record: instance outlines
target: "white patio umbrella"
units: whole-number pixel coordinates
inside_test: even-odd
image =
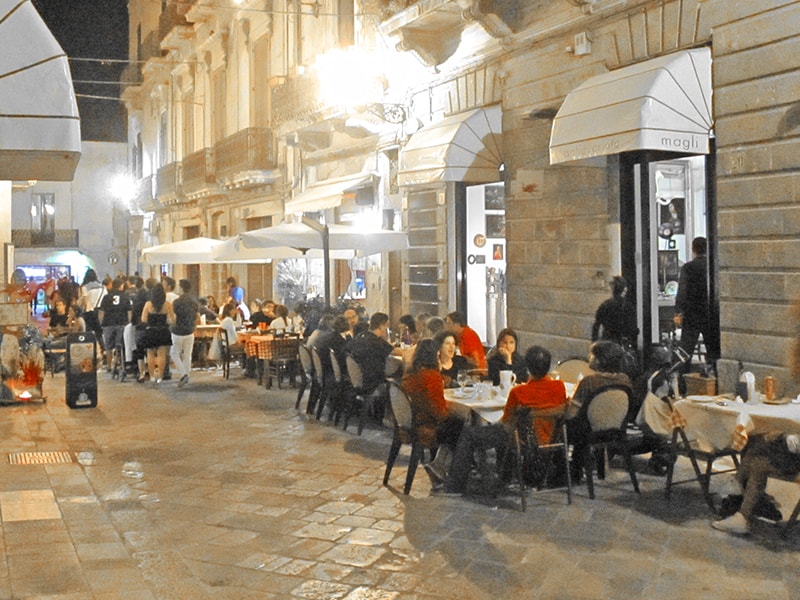
[[[153,246],[142,251],[142,257],[148,264],[155,265],[167,263],[172,264],[196,264],[216,262],[211,253],[214,247],[223,243],[219,240],[203,237],[199,237],[180,241]]]
[[[213,249],[212,254],[218,262],[245,260],[259,256],[266,258],[277,258],[272,254],[287,249],[294,249],[302,256],[309,258],[322,257],[324,262],[325,300],[330,305],[328,283],[330,279],[329,264],[331,258],[347,259],[356,256],[367,256],[385,251],[403,250],[408,248],[408,239],[406,233],[379,229],[368,229],[339,224],[323,225],[304,218],[302,223],[284,223],[274,226],[241,233]]]

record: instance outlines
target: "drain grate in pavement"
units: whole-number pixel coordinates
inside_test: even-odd
[[[70,452],[62,451],[44,451],[42,452],[22,452],[9,454],[9,463],[13,465],[34,465],[49,464],[72,463],[73,459]]]

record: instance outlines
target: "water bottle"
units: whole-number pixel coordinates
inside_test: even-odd
[[[747,403],[748,397],[748,390],[746,378],[743,363],[739,360],[738,367],[738,376],[737,381],[735,385],[735,396],[740,398]]]

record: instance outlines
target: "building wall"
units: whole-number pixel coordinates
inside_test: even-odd
[[[617,165],[613,157],[550,166],[547,154],[551,121],[528,115],[542,109],[557,110],[566,95],[589,76],[680,49],[708,44],[712,47],[717,176],[716,185],[720,298],[723,360],[719,363],[721,389],[730,389],[736,363],[739,359],[761,379],[766,374],[777,375],[784,390],[794,395],[798,391],[789,376],[788,358],[798,332],[796,322],[789,319],[789,308],[800,296],[800,220],[797,206],[800,121],[797,98],[800,69],[798,28],[787,25],[800,22],[800,3],[777,0],[767,2],[678,0],[639,3],[614,15],[599,11],[522,51],[508,53],[502,65],[506,76],[503,100],[505,157],[509,176],[507,223],[509,276],[509,324],[521,331],[523,344],[544,343],[559,357],[584,353],[595,308],[608,293],[605,283],[611,273],[619,199]],[[578,57],[565,51],[575,33],[586,30],[592,42],[592,53]]]
[[[790,350],[798,335],[798,321],[789,315],[790,306],[800,298],[800,105],[797,98],[800,87],[800,3],[795,1],[723,2],[714,0],[708,4],[714,14],[713,47],[717,149],[717,190],[720,264],[721,316],[723,358],[728,358],[722,376],[732,380],[736,360],[741,360],[759,379],[768,374],[777,375],[786,392],[797,393],[788,369]]]
[[[128,236],[125,205],[122,200],[114,195],[114,179],[127,173],[127,148],[125,143],[82,141],[81,157],[72,182],[52,182],[40,181],[31,187],[20,190],[12,194],[12,229],[31,229],[30,205],[32,193],[53,193],[55,197],[55,229],[78,229],[79,241],[78,250],[82,252],[101,277],[106,274],[114,275],[126,269],[125,261]],[[44,264],[55,250],[44,248],[16,248],[16,264]],[[113,252],[117,258],[116,264],[109,263],[109,255]],[[79,282],[85,273],[72,273]]]

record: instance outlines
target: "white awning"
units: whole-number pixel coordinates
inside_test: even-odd
[[[359,174],[358,176],[326,181],[317,185],[310,186],[305,190],[296,194],[293,198],[286,201],[285,206],[285,214],[320,211],[325,209],[337,207],[341,204],[343,195],[347,192],[356,190],[373,185],[375,177],[371,174]]]
[[[567,96],[553,122],[550,146],[550,164],[637,150],[652,150],[699,154],[708,154],[713,127],[711,71],[711,54],[708,47],[678,52],[590,78]]]
[[[0,0],[0,180],[36,180],[71,181],[80,156],[81,145],[79,117],[67,57],[29,0]]]
[[[475,183],[487,183],[500,181],[499,168],[502,162],[502,109],[498,104],[487,108],[477,109],[450,116],[421,130],[413,135],[400,153],[399,161],[398,184],[404,186],[412,186],[445,181],[461,181]]]

